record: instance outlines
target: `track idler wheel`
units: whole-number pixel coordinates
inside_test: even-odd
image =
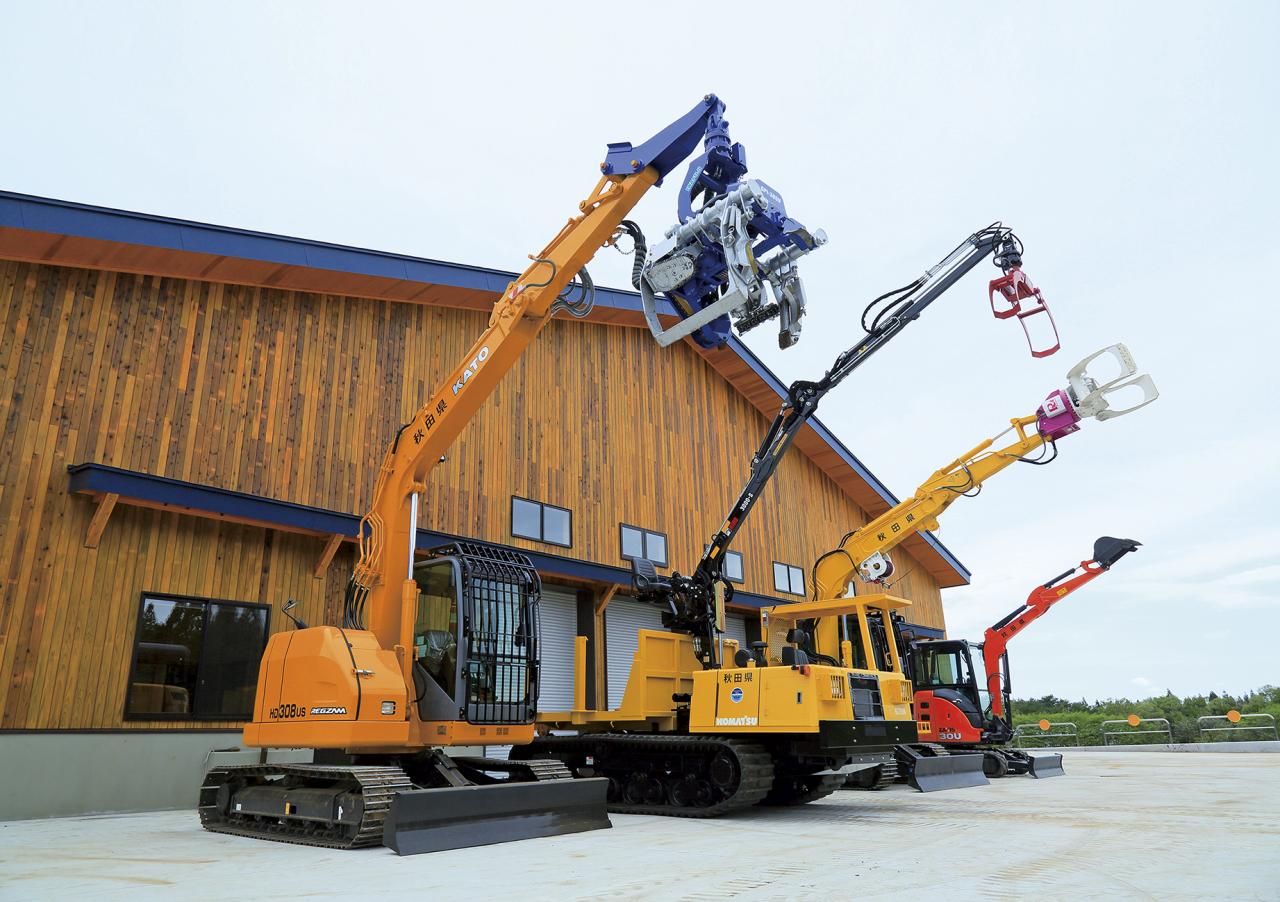
[[[709,777],[715,786],[725,792],[732,792],[738,785],[740,778],[740,765],[733,755],[725,751],[721,751],[713,759],[709,767]]]
[[[673,778],[669,786],[668,795],[671,804],[677,807],[689,807],[698,808],[710,806],[715,800],[715,792],[710,782],[692,775],[688,775],[682,778]]]
[[[662,804],[665,798],[665,792],[662,782],[651,774],[640,772],[633,772],[626,785],[624,792],[624,799],[628,804],[643,805],[653,805]]]

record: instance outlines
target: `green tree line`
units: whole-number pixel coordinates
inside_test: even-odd
[[[1224,715],[1235,709],[1242,714],[1267,713],[1280,723],[1280,687],[1268,685],[1239,696],[1217,692],[1181,698],[1169,691],[1165,695],[1141,700],[1122,698],[1093,701],[1071,701],[1053,696],[1013,701],[1014,721],[1016,725],[1037,723],[1042,720],[1076,723],[1080,745],[1103,745],[1102,722],[1109,720],[1122,720],[1132,713],[1144,718],[1167,718],[1174,743],[1202,741],[1196,719],[1205,715]],[[1250,731],[1238,733],[1209,733],[1203,741],[1240,741],[1273,739],[1270,731]],[[1112,737],[1112,743],[1168,742],[1164,735]],[[1024,741],[1026,747],[1062,740],[1048,740],[1043,743]],[[1130,729],[1127,725],[1113,726],[1109,730]],[[1141,725],[1135,729],[1151,729],[1153,725]],[[1211,726],[1230,726],[1222,721]]]

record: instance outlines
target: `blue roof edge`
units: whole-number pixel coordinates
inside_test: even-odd
[[[0,190],[0,226],[270,262],[494,292],[500,292],[518,274],[501,270],[240,229]],[[889,506],[900,501],[819,419],[813,418],[809,425]],[[727,345],[783,399],[787,389],[773,372],[737,337],[731,336]],[[614,309],[640,312],[641,305],[639,293],[597,286],[595,302]],[[973,574],[932,534],[925,532],[923,537],[967,584]],[[675,314],[674,308],[664,300],[665,312]]]
[[[361,518],[356,515],[96,463],[68,465],[71,493],[115,494],[125,498],[275,526],[326,534],[336,534],[355,539]],[[419,528],[417,542],[419,548],[427,548],[459,541],[477,541],[527,555],[541,572],[585,580],[629,585],[632,576],[629,568],[576,559],[480,539]],[[734,593],[734,604],[756,608],[786,603],[784,599],[739,591]]]

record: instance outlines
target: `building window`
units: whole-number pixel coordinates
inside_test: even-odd
[[[778,562],[773,562],[774,584],[775,590],[784,593],[802,596],[806,595],[804,581],[804,572],[801,568]]]
[[[645,558],[657,566],[664,567],[668,566],[667,547],[667,538],[665,534],[654,532],[625,524],[620,524],[621,555],[624,559]]]
[[[724,556],[722,568],[722,574],[729,582],[740,583],[745,583],[743,557],[741,552],[727,551]],[[711,550],[709,545],[704,545],[704,555]]]
[[[723,566],[723,574],[728,581],[736,583],[742,583],[745,581],[744,576],[744,571],[743,558],[741,553],[732,551],[727,551],[725,555]]]
[[[252,715],[259,667],[268,636],[269,611],[266,605],[143,593],[125,713],[126,719],[193,719],[248,720]]]
[[[567,547],[572,547],[571,519],[572,515],[570,510],[513,496],[512,501],[511,530],[512,535]]]

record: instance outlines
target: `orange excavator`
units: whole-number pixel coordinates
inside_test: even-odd
[[[1096,540],[1091,558],[1035,588],[1021,606],[986,630],[983,642],[975,644],[965,640],[914,639],[902,654],[915,689],[916,716],[921,737],[953,751],[982,752],[985,776],[995,779],[1010,774],[1027,774],[1039,778],[1062,775],[1062,757],[1058,754],[1032,755],[1009,746],[1014,730],[1007,645],[1011,639],[1063,599],[1109,571],[1120,558],[1141,546],[1137,541],[1103,536]],[[973,652],[980,652],[983,675],[980,679],[974,666]]]
[[[341,624],[310,627],[295,619],[296,629],[271,636],[260,667],[253,719],[244,729],[245,746],[314,749],[312,764],[226,766],[210,770],[199,792],[202,825],[214,832],[337,848],[385,844],[402,855],[608,827],[604,780],[575,780],[559,762],[494,760],[450,753],[449,748],[528,743],[534,738],[539,690],[539,577],[526,556],[512,550],[461,541],[422,553],[416,548],[420,502],[429,472],[526,348],[558,311],[581,318],[589,313],[595,294],[585,267],[599,249],[629,236],[636,254],[634,282],[644,285],[645,314],[660,344],[685,335],[712,345],[776,317],[783,348],[796,342],[805,306],[795,261],[826,240],[788,216],[779,194],[759,180],[746,180],[745,150],[729,140],[723,102],[709,94],[688,113],[639,146],[610,143],[596,186],[552,240],[497,299],[486,328],[436,392],[395,435],[378,474],[371,507],[360,523],[360,555],[347,589]],[[625,218],[642,196],[691,154],[701,140],[705,146],[681,183],[681,222],[647,255],[642,231]],[[669,328],[656,317],[660,294],[679,321]]]

